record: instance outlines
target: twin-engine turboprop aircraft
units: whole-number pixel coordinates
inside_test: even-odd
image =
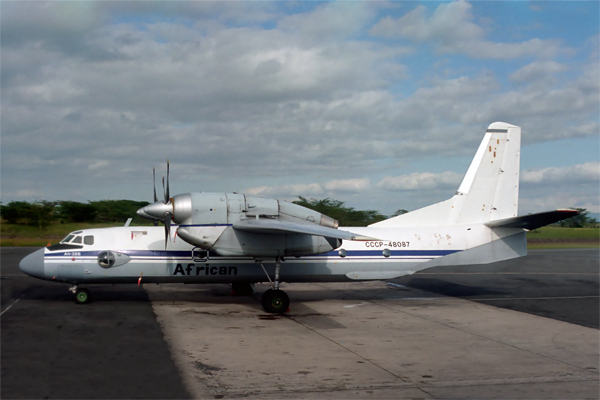
[[[490,125],[456,194],[448,200],[364,227],[338,228],[338,222],[327,216],[289,202],[235,193],[186,193],[170,197],[168,174],[164,201],[158,201],[154,190],[154,203],[137,211],[140,216],[164,223],[165,227],[122,227],[74,231],[59,243],[34,252],[21,261],[20,270],[40,279],[69,283],[78,303],[90,302],[90,292],[79,285],[104,283],[230,283],[238,294],[251,294],[255,283],[268,281],[273,286],[262,295],[262,304],[266,312],[283,314],[289,307],[289,297],[279,287],[280,282],[340,282],[391,279],[435,266],[491,263],[526,255],[526,231],[576,215],[578,211],[566,209],[517,217],[521,128],[498,121]]]

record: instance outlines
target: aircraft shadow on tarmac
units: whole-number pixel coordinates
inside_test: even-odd
[[[116,289],[111,287],[101,286],[94,287],[90,286],[93,291],[93,297],[94,301],[99,302],[149,302],[148,294],[142,289],[132,285],[128,288],[124,288]],[[34,301],[36,300],[50,302],[60,302],[69,301],[76,305],[74,301],[74,295],[68,291],[66,286],[56,286],[33,286],[24,291],[21,298]]]
[[[364,288],[352,283],[339,288],[327,289],[295,290],[293,284],[286,287],[295,301],[307,302],[337,299],[344,300],[348,299],[361,300],[380,300],[392,298],[407,297],[411,299],[429,298],[434,294],[462,298],[494,295],[498,297],[509,293],[504,291],[493,290],[483,287],[470,286],[438,279],[426,278],[413,278],[405,287],[389,286],[384,289]],[[246,298],[249,305],[254,302],[250,299],[257,297],[260,309],[260,294],[267,289],[268,285],[261,285],[252,296],[239,296],[232,293],[230,286],[223,284],[201,285],[177,285],[176,289],[162,290],[161,285],[157,286],[158,290],[152,290],[152,299],[156,301],[190,302],[197,303],[237,303]],[[148,293],[141,286],[133,285],[91,285],[87,286],[91,290],[94,302],[145,302],[149,301]],[[24,291],[22,297],[30,300],[59,301],[73,301],[73,295],[67,291],[65,286],[43,285],[34,285]]]
[[[511,292],[501,291],[479,286],[464,285],[456,282],[449,282],[444,280],[432,278],[424,278],[414,277],[408,282],[404,284],[411,288],[422,290],[427,292],[431,292],[447,296],[464,298],[471,297],[476,297],[493,295],[497,296],[506,295]]]

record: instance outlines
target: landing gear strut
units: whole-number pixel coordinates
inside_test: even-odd
[[[279,282],[281,263],[281,257],[277,257],[275,264],[275,278],[272,282],[263,265],[263,269],[272,285],[272,289],[265,291],[261,299],[261,303],[265,311],[269,313],[283,313],[288,310],[290,302],[288,295],[283,291],[279,289]]]
[[[89,290],[85,288],[78,288],[78,285],[74,285],[69,288],[69,292],[70,291],[75,294],[75,302],[78,304],[86,304],[91,302],[92,301],[91,296],[91,294]]]

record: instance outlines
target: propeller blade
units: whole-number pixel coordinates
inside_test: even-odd
[[[165,204],[168,204],[170,200],[169,180],[169,168],[170,170],[169,158],[167,161],[167,179],[165,197]]]
[[[153,166],[153,178],[154,194],[154,202],[157,202],[158,200],[156,192],[155,181],[155,169]]]
[[[171,214],[169,213],[168,212],[165,216],[164,225],[165,223],[165,250],[167,249],[167,245],[170,240],[170,234],[171,218]]]
[[[153,166],[153,182],[154,198],[154,202],[155,204],[158,200],[156,192],[155,177],[155,169]],[[156,226],[158,226],[158,220],[156,219],[153,220],[153,225]]]

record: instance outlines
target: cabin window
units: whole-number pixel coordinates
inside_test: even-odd
[[[84,239],[84,244],[87,245],[93,245],[94,243],[94,236],[85,236]]]
[[[82,237],[80,236],[76,236],[72,241],[71,243],[76,243],[81,244],[82,242]]]

